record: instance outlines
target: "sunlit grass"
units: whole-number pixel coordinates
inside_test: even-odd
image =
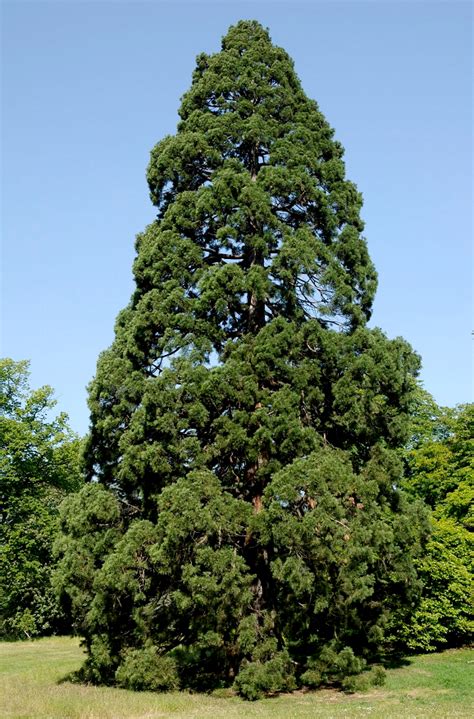
[[[298,693],[252,703],[244,702],[234,697],[224,698],[180,692],[166,694],[134,693],[118,689],[83,686],[60,681],[80,665],[82,653],[77,640],[69,638],[51,638],[36,641],[0,644],[0,716],[12,719],[156,719],[166,717],[177,719],[242,719],[255,717],[277,719],[337,719],[341,717],[371,717],[375,719],[428,719],[466,718],[474,716],[474,650],[463,649],[412,658],[407,666],[389,671],[386,685],[367,694],[349,695],[327,690],[311,693]]]

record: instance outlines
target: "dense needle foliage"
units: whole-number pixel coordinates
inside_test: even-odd
[[[152,151],[147,180],[158,217],[137,239],[134,269],[136,288],[128,306],[118,315],[114,344],[101,355],[90,393],[91,426],[86,455],[90,484],[64,504],[58,584],[89,650],[85,673],[90,679],[136,688],[191,687],[205,689],[232,684],[247,699],[304,685],[346,681],[379,654],[385,625],[393,607],[415,602],[418,586],[412,560],[425,534],[423,514],[397,490],[402,470],[395,451],[406,438],[407,413],[420,361],[403,339],[388,340],[380,330],[367,328],[377,279],[362,233],[361,195],[344,174],[343,150],[315,102],[305,96],[287,53],[275,46],[259,23],[246,21],[230,28],[217,55],[199,55],[190,90],[183,96],[176,135],[164,138]]]

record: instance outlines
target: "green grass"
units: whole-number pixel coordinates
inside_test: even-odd
[[[225,699],[182,692],[165,694],[135,693],[117,689],[86,686],[59,681],[80,665],[82,653],[77,640],[69,638],[51,638],[34,641],[0,644],[0,716],[14,719],[156,719],[167,717],[175,719],[250,719],[254,717],[277,719],[337,719],[341,717],[370,717],[374,719],[428,719],[469,718],[474,716],[474,651],[468,649],[452,650],[443,653],[413,657],[407,666],[389,670],[386,685],[365,694],[346,695],[330,690],[281,696],[252,703],[244,702],[234,697]]]

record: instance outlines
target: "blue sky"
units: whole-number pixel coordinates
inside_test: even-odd
[[[274,42],[290,52],[307,95],[316,99],[346,150],[347,174],[364,194],[365,235],[380,278],[372,323],[391,336],[403,335],[423,357],[422,382],[441,405],[472,401],[471,335],[472,325],[472,5],[468,2],[316,2],[90,2],[2,1],[2,264],[1,355],[31,360],[32,385],[52,384],[61,409],[69,413],[72,427],[83,434],[87,428],[86,386],[94,374],[97,355],[112,342],[114,318],[132,294],[133,239],[154,217],[144,176],[150,150],[161,137],[175,131],[180,96],[189,87],[196,54],[217,51],[228,26],[243,18],[255,18],[269,28]]]

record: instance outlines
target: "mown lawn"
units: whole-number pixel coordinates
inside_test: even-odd
[[[281,696],[253,703],[244,702],[236,698],[224,698],[184,693],[157,694],[128,692],[124,690],[83,686],[59,681],[81,664],[81,651],[77,640],[69,638],[51,638],[34,641],[13,643],[0,643],[0,716],[18,719],[156,719],[166,717],[177,719],[243,719],[255,717],[277,719],[337,719],[341,717],[370,717],[374,719],[438,719],[474,717],[474,651],[468,649],[454,650],[412,658],[408,665],[389,671],[386,685],[366,694],[346,695],[330,690]]]

